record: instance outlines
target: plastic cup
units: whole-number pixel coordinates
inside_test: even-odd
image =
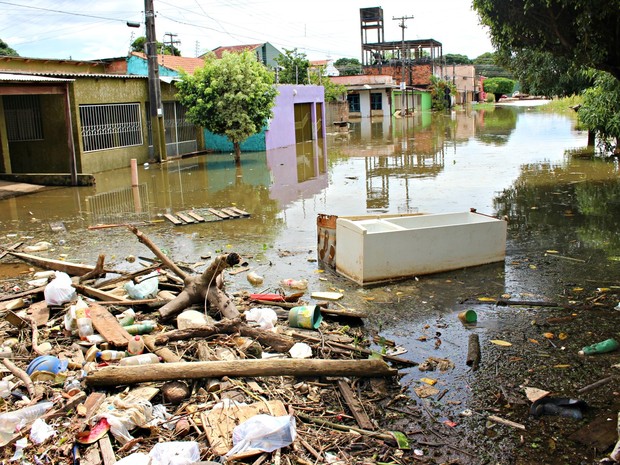
[[[477,320],[477,315],[475,311],[473,310],[466,310],[458,314],[458,318],[464,323],[469,324],[475,323]]]
[[[289,326],[294,327],[310,329],[318,329],[322,320],[322,315],[319,306],[315,305],[303,306],[293,307],[289,312],[289,319],[288,317]]]

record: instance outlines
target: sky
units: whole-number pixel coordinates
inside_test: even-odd
[[[175,45],[185,57],[194,57],[220,46],[254,44],[268,42],[281,51],[296,49],[310,60],[349,58],[361,59],[360,8],[379,7],[383,9],[384,41],[401,41],[403,34],[400,18],[405,17],[404,40],[433,39],[443,43],[443,54],[462,54],[472,58],[493,50],[487,31],[481,26],[469,0],[434,0],[430,2],[399,0],[308,0],[153,0],[156,17],[155,28],[158,42],[181,41]],[[23,57],[90,60],[125,56],[135,38],[146,35],[144,21],[144,0],[0,0],[0,38]],[[377,36],[376,31],[369,31],[368,42],[374,42]],[[141,24],[139,28],[128,28],[127,21]]]

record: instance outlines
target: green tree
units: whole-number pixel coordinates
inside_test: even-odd
[[[340,75],[344,76],[357,75],[362,74],[362,64],[358,59],[354,58],[340,58],[334,62],[334,66],[339,70]]]
[[[485,92],[494,94],[496,102],[500,98],[502,94],[511,94],[513,91],[515,85],[515,81],[506,78],[498,77],[490,78],[485,80],[483,84],[483,88]]]
[[[296,48],[291,50],[284,49],[284,53],[275,58],[276,63],[281,67],[278,71],[278,83],[283,84],[308,84],[308,71],[310,64],[306,57],[306,53],[299,53]]]
[[[337,84],[330,80],[328,76],[324,76],[324,66],[320,66],[309,74],[309,83],[313,85],[324,86],[324,98],[326,102],[334,102],[339,100],[343,100],[343,97],[346,96],[347,90],[346,86],[339,84]]]
[[[164,45],[164,44],[160,42],[156,42],[157,46],[157,49],[161,54],[166,55],[181,56],[181,52],[174,45],[168,44]],[[131,45],[131,52],[137,52],[146,53],[146,37],[142,36],[135,39]]]
[[[588,89],[584,93],[584,101],[582,106],[578,112],[579,120],[592,131],[594,131],[600,145],[606,150],[611,151],[615,148],[616,153],[620,152],[620,81],[610,74],[605,72],[598,71],[592,73],[594,80],[594,86]]]
[[[1,39],[0,40],[0,56],[19,56],[19,54],[5,42]]]
[[[555,57],[563,57],[582,66],[607,71],[620,79],[620,0],[473,0],[473,5],[483,24],[489,27],[491,39],[496,48],[511,53],[526,49],[543,52],[549,52]]]
[[[277,91],[274,85],[274,74],[261,64],[252,52],[247,51],[240,53],[224,53],[221,59],[217,59],[213,53],[207,55],[204,66],[196,70],[192,76],[182,71],[181,81],[177,83],[179,101],[188,108],[187,116],[189,121],[205,128],[215,134],[226,136],[233,144],[236,163],[240,162],[241,142],[260,131],[271,117]]]
[[[444,54],[445,64],[450,65],[472,64],[472,60],[469,59],[466,55],[458,54],[446,54],[445,56]]]
[[[472,60],[474,64],[483,65],[496,65],[496,57],[495,53],[491,52],[487,52],[480,55]]]
[[[563,97],[578,94],[591,85],[592,81],[588,76],[571,61],[563,57],[554,57],[551,53],[525,49],[513,54],[502,54],[499,62],[510,70],[519,83],[523,93],[551,97]]]
[[[436,77],[437,76],[430,76],[431,83],[430,87],[431,95],[431,105],[433,110],[442,111],[449,108],[451,104],[450,95],[455,95],[456,91],[456,87],[451,83]]]

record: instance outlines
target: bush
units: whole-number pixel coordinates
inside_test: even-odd
[[[492,93],[487,93],[486,96],[486,102],[489,103],[494,103],[495,101],[495,95]]]
[[[496,78],[490,78],[485,80],[483,84],[483,89],[485,92],[495,94],[496,101],[504,94],[509,95],[513,92],[515,85],[515,81],[507,78],[498,77]]]

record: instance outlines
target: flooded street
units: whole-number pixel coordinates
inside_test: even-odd
[[[23,239],[28,245],[45,239],[54,245],[41,256],[93,264],[101,253],[117,270],[137,267],[124,259],[129,256],[152,256],[125,227],[92,229],[88,227],[133,222],[176,262],[206,263],[220,251],[236,252],[247,258],[249,266],[266,279],[259,291],[276,289],[281,278],[308,279],[310,291],[343,291],[342,306],[370,311],[365,328],[396,344],[405,357],[420,363],[432,356],[451,360],[455,368],[446,372],[421,373],[417,368],[403,369],[401,382],[419,410],[419,416],[393,419],[414,439],[420,422],[438,430],[439,440],[459,445],[439,452],[431,446],[415,445],[440,463],[460,454],[461,463],[593,463],[596,453],[568,442],[565,436],[586,424],[549,417],[533,421],[511,396],[523,382],[568,397],[576,397],[578,389],[608,375],[609,366],[620,361],[617,354],[591,365],[575,359],[582,345],[617,336],[620,312],[609,308],[620,289],[620,182],[618,162],[582,156],[588,133],[575,129],[575,117],[544,112],[535,107],[498,107],[488,110],[467,109],[445,114],[421,114],[405,119],[352,122],[348,132],[329,133],[327,140],[269,152],[243,154],[241,166],[235,166],[232,154],[211,154],[138,167],[139,187],[132,188],[129,168],[96,174],[96,187],[60,188],[0,201],[2,246]],[[317,261],[317,214],[346,216],[373,213],[444,213],[470,210],[509,219],[506,262],[363,288],[325,269]],[[250,213],[249,218],[175,226],[162,215],[192,210],[209,216],[207,209],[233,206]],[[506,407],[507,402],[515,409],[501,410],[501,415],[532,428],[534,433],[488,427],[475,416]],[[464,363],[470,334],[479,334],[482,351],[482,367],[476,374]],[[440,400],[418,397],[414,390],[422,377],[436,378]],[[497,306],[495,299],[556,303],[558,315],[541,306]],[[226,277],[228,291],[254,290],[243,273]],[[10,283],[24,268],[2,261],[0,277]],[[587,313],[565,310],[570,301],[605,305]],[[456,314],[466,309],[475,309],[479,318],[475,325],[462,325]],[[544,318],[572,316],[565,327],[542,325]],[[589,402],[611,405],[600,390]],[[490,340],[509,340],[514,347],[505,348],[491,344]],[[479,411],[470,417],[461,415],[467,409]],[[543,338],[542,333],[554,333],[555,339]]]

